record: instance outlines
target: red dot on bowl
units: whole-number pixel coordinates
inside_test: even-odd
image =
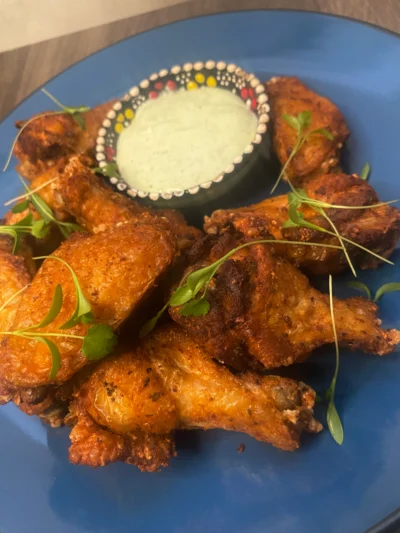
[[[175,81],[171,80],[170,80],[166,83],[166,87],[170,90],[172,91],[176,90],[177,86]]]
[[[156,99],[158,96],[159,95],[158,92],[154,91],[151,91],[148,96],[149,96],[150,99]]]
[[[254,98],[255,94],[253,88],[249,88],[248,92],[250,97],[253,98]]]
[[[255,111],[257,108],[257,101],[254,97],[251,101],[251,109]]]
[[[159,82],[156,83],[154,87],[159,91],[163,89],[163,83],[159,81]]]
[[[241,89],[241,95],[242,99],[246,100],[248,97],[248,89],[244,87],[244,88]]]

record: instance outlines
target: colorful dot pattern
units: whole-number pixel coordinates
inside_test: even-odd
[[[153,74],[147,79],[143,80],[119,101],[107,115],[99,132],[96,149],[99,166],[104,167],[108,163],[115,162],[118,137],[122,132],[134,119],[138,108],[147,100],[158,98],[161,93],[179,90],[198,90],[204,87],[214,88],[218,87],[232,92],[242,99],[246,104],[258,117],[258,126],[252,143],[245,149],[244,153],[238,156],[230,167],[213,181],[218,182],[222,181],[224,175],[231,172],[239,165],[253,152],[255,145],[261,144],[263,137],[267,130],[267,124],[269,120],[269,111],[268,98],[264,87],[257,78],[245,72],[235,65],[211,61],[204,62],[188,63],[182,66],[174,66],[169,70],[163,69],[157,74]],[[145,192],[129,188],[121,177],[112,177],[109,182],[118,191],[133,197],[138,196],[143,198],[149,196],[153,201],[161,198],[168,199],[172,195],[162,193],[149,195]],[[208,182],[193,190],[187,191],[193,195],[201,188],[209,188],[213,182]],[[186,191],[176,191],[175,196],[182,196]]]

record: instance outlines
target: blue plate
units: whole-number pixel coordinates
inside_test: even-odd
[[[134,467],[118,464],[97,470],[69,465],[67,457],[68,429],[49,429],[34,418],[27,417],[11,404],[0,409],[0,459],[2,483],[0,499],[0,532],[5,533],[148,533],[266,533],[318,533],[322,532],[359,533],[385,517],[399,505],[400,453],[400,359],[398,355],[383,358],[342,351],[337,403],[344,421],[345,439],[342,447],[337,446],[327,431],[305,441],[301,450],[292,454],[279,451],[243,435],[218,431],[188,433],[179,437],[179,455],[166,470],[155,474],[141,474]],[[94,105],[122,93],[152,72],[175,63],[180,64],[194,59],[223,58],[255,73],[261,80],[277,74],[292,74],[300,77],[314,89],[326,95],[338,104],[348,121],[352,134],[348,147],[347,165],[349,171],[359,171],[367,160],[372,166],[372,182],[384,201],[399,197],[400,54],[400,38],[370,26],[339,18],[301,12],[255,11],[194,19],[164,27],[121,42],[92,56],[71,68],[48,84],[48,89],[67,105]],[[0,160],[5,160],[15,133],[13,122],[48,108],[49,102],[43,93],[34,93],[0,125]],[[302,366],[301,371],[308,382],[321,390],[333,373],[334,351],[329,348]],[[381,317],[385,327],[400,327],[398,293],[382,298]],[[359,277],[373,288],[392,280],[400,281],[400,267],[387,266]],[[15,172],[11,170],[2,176],[1,203],[20,191]],[[335,293],[345,295],[346,276],[335,279]],[[240,443],[247,445],[244,454],[236,451]],[[249,191],[248,200],[255,200],[254,193]],[[266,181],[265,197],[271,183]],[[395,258],[399,264],[400,254],[397,250]]]

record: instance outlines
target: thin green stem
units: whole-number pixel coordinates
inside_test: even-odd
[[[326,214],[323,209],[318,209],[317,213],[319,213],[326,219],[333,229],[342,247],[344,254],[352,272],[355,278],[356,276],[357,278],[357,274],[353,264],[347,251],[347,249],[338,230],[333,222]]]
[[[42,88],[41,91],[47,96],[57,105],[62,109],[65,111],[66,111],[66,106],[65,106],[55,97],[48,91],[44,88]]]
[[[333,298],[332,276],[329,274],[329,292],[330,310],[335,347],[336,357],[336,362],[334,375],[332,381],[330,388],[330,401],[333,402],[333,398],[336,386],[337,379],[339,370],[339,348],[337,334],[335,319],[334,315]]]
[[[57,177],[51,179],[34,189],[30,189],[27,193],[11,199],[4,203],[4,206],[7,206],[11,204],[20,201],[18,200],[26,199],[33,195],[38,191],[42,189],[53,182],[59,179],[59,176],[55,176]]]
[[[286,162],[282,168],[277,180],[276,181],[273,187],[270,192],[270,195],[274,193],[282,178],[285,174],[288,166],[301,146],[301,134],[302,130],[300,130],[298,134],[298,137],[295,145],[291,153]]]
[[[46,116],[61,114],[64,112],[60,111],[55,111],[53,112],[47,112],[33,117],[24,123],[24,124],[19,130],[14,140],[4,167],[3,170],[4,173],[7,169],[11,160],[16,143],[19,137],[25,128],[31,123],[35,120]]]
[[[18,331],[6,332],[0,332],[0,335],[10,335],[19,336],[27,338],[41,337],[45,336],[46,337],[56,337],[71,338],[83,340],[85,336],[81,336],[69,334],[56,333],[40,332],[37,333],[33,332],[29,332],[25,333],[25,330],[16,330]]]
[[[20,290],[15,293],[3,303],[3,304],[0,308],[0,312],[8,305],[20,294],[30,285],[23,286]]]

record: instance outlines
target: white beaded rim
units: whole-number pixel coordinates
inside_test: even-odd
[[[131,197],[147,198],[153,201],[161,199],[169,200],[174,196],[179,198],[185,194],[196,195],[201,189],[209,189],[213,183],[220,183],[226,175],[232,174],[237,166],[242,164],[253,153],[256,146],[261,144],[268,129],[270,107],[268,103],[268,97],[264,85],[252,74],[248,73],[232,63],[228,64],[222,61],[209,60],[205,62],[198,61],[193,63],[188,62],[181,66],[175,65],[169,69],[163,69],[143,80],[136,86],[132,87],[124,97],[113,105],[112,109],[108,111],[99,130],[96,142],[96,157],[100,167],[106,166],[105,153],[105,139],[108,129],[112,126],[111,121],[116,117],[117,113],[122,107],[122,102],[139,97],[142,89],[147,89],[151,83],[170,74],[176,76],[182,72],[186,75],[191,73],[195,74],[202,70],[206,73],[210,70],[217,69],[218,82],[221,76],[225,75],[233,77],[239,86],[241,82],[247,83],[254,91],[257,108],[253,110],[257,117],[257,124],[253,138],[242,154],[238,155],[226,169],[213,179],[187,189],[183,189],[167,192],[160,191],[156,192],[143,191],[128,187],[123,178],[109,177],[109,181],[120,191],[125,193]],[[224,89],[221,81],[217,86]],[[250,108],[251,103],[250,99],[246,102]]]

